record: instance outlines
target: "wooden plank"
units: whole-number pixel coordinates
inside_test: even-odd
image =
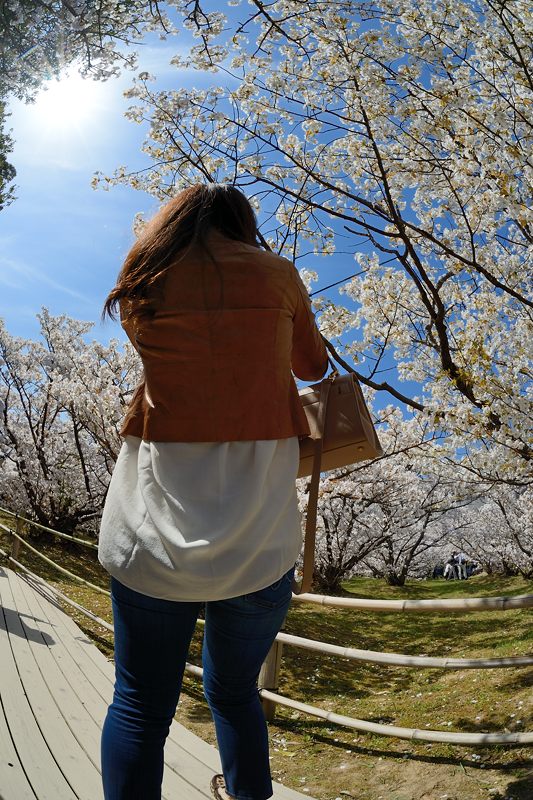
[[[165,748],[165,762],[168,768],[187,780],[189,784],[196,785],[201,792],[201,797],[210,797],[209,784],[213,774],[220,771],[220,759],[216,749],[185,729],[174,720]],[[93,644],[90,640],[81,638],[79,629],[70,617],[51,607],[48,611],[51,620],[55,612],[54,620],[59,615],[63,615],[64,635],[71,637],[77,633],[76,639],[70,638],[68,649],[78,661],[84,657],[90,659],[90,665],[85,660],[83,669],[87,679],[98,688],[106,702],[106,711],[111,698],[114,681],[114,667]],[[165,781],[169,780],[168,769],[165,772]],[[74,649],[76,642],[82,646]],[[204,756],[199,759],[199,752]]]
[[[36,594],[42,612],[56,631],[59,647],[53,649],[60,660],[69,659],[84,676],[84,687],[88,687],[87,702],[88,712],[97,720],[102,720],[111,698],[114,679],[114,667],[88,637],[84,635],[71,617],[59,608],[57,601],[44,582],[38,584],[41,594]],[[213,774],[220,771],[220,761],[217,749],[201,739],[174,720],[165,748],[165,771],[163,792],[165,797],[172,798],[184,796],[191,800],[203,800],[210,797],[209,783]],[[313,800],[307,796],[279,784],[274,784],[274,800]],[[83,689],[79,695],[81,700],[85,697]],[[101,702],[95,694],[100,696]],[[89,703],[89,694],[92,699]]]
[[[79,696],[84,702],[87,712],[97,725],[99,736],[112,694],[113,685],[110,679],[103,676],[79,645],[79,636],[73,637],[73,632],[82,633],[76,625],[72,632],[66,628],[71,618],[27,586],[27,592],[33,592],[34,600],[34,610],[38,606],[42,615],[46,617],[60,639],[52,649],[57,665],[61,663],[66,680],[71,675],[71,684],[81,686]],[[171,798],[185,795],[195,797],[194,790],[180,777],[171,773],[166,777],[163,794]],[[101,692],[96,689],[93,682],[99,683]]]
[[[28,599],[28,604],[36,616],[41,615],[47,619],[49,628],[55,632],[58,642],[51,648],[57,663],[61,662],[66,676],[72,676],[71,683],[82,687],[79,693],[86,703],[87,711],[101,728],[112,694],[114,674],[111,665],[105,660],[106,667],[111,667],[111,673],[106,676],[99,672],[92,660],[88,659],[86,651],[78,646],[81,632],[77,626],[71,627],[72,620],[54,605],[27,585],[26,592],[33,594],[33,602]],[[167,766],[164,776],[163,795],[169,798],[184,797],[199,800],[209,797],[209,782],[213,773],[212,769],[204,774],[205,791],[195,785],[199,781],[198,766],[202,769],[202,765],[194,765],[189,769],[187,753],[183,753],[173,742],[165,750]],[[90,648],[95,648],[94,644],[90,643]],[[72,636],[77,632],[78,636]]]
[[[69,617],[54,603],[45,598],[30,584],[23,577],[19,576],[20,584],[28,605],[35,617],[39,617],[42,621],[39,626],[44,634],[48,633],[54,637],[55,641],[54,645],[48,649],[57,667],[61,672],[65,680],[70,683],[74,692],[88,712],[96,712],[91,716],[100,727],[103,717],[103,711],[109,698],[109,691],[107,691],[105,700],[88,678],[87,672],[84,668],[83,661],[76,657],[81,652],[76,638],[70,634],[64,623]],[[78,637],[83,635],[80,629],[76,627]]]
[[[65,612],[54,594],[49,589],[44,581],[35,579],[26,575],[24,579],[59,613],[53,617],[70,635],[72,639],[95,665],[108,681],[113,685],[114,681],[114,666],[112,661],[108,660],[104,654],[98,649],[94,643],[79,627],[72,617],[66,612]]]
[[[37,599],[51,624],[58,628],[58,639],[65,644],[67,650],[104,700],[107,706],[111,699],[114,681],[114,665],[98,649],[94,643],[78,626],[69,614],[64,612],[52,593],[47,589],[46,584],[37,582],[24,576],[24,580],[35,593]]]
[[[174,741],[179,746],[182,751],[186,751],[188,757],[185,761],[186,764],[193,763],[197,765],[201,763],[206,771],[211,775],[221,771],[219,755],[216,749],[183,726],[177,723],[174,730]],[[273,787],[274,791],[273,796],[273,800],[314,800],[310,795],[305,795],[281,784],[274,782]]]
[[[73,795],[81,800],[100,800],[103,795],[99,772],[91,762],[83,749],[74,738],[46,684],[32,651],[32,644],[44,648],[48,646],[40,632],[23,626],[20,617],[15,613],[8,622],[8,629],[20,678],[32,710],[49,748],[73,790]],[[29,617],[27,608],[17,606],[12,594],[8,594],[6,589],[6,595],[10,600],[11,606]],[[14,573],[10,573],[8,585],[10,593],[13,590],[19,594],[17,587],[17,579]],[[26,638],[27,631],[30,638]]]
[[[6,570],[0,569],[0,601],[3,605],[0,629],[0,694],[5,715],[9,728],[10,737],[35,795],[41,800],[76,800],[76,796],[49,750],[20,681],[18,672],[12,649],[12,640],[21,634],[8,632],[14,629],[13,619],[16,615],[10,595]],[[7,782],[8,778],[2,769],[0,786]],[[7,794],[4,800],[18,800],[18,794],[11,797]]]
[[[35,800],[36,796],[29,782],[20,760],[13,741],[2,703],[0,701],[0,798],[7,800]],[[0,648],[7,645],[0,637]]]
[[[86,690],[85,676],[77,671],[70,675],[68,671],[64,673],[58,664],[55,654],[61,649],[61,630],[56,626],[52,627],[43,610],[35,601],[36,594],[17,576],[10,581],[12,586],[15,601],[19,608],[25,609],[31,615],[32,621],[46,641],[47,636],[54,642],[45,647],[33,641],[30,644],[34,658],[50,694],[54,700],[61,715],[68,726],[72,734],[97,770],[100,762],[100,737],[101,723],[97,724],[88,711],[86,703],[81,700],[76,691],[76,687]],[[26,617],[21,618],[23,628],[27,628]],[[57,638],[53,638],[52,634],[56,634]]]
[[[72,619],[53,604],[49,604],[46,597],[46,586],[44,590],[41,605],[42,610],[48,617],[51,624],[59,625],[58,631],[65,646],[71,657],[75,660],[87,679],[98,691],[105,702],[106,708],[111,699],[114,681],[114,669],[113,665],[80,630]],[[172,724],[170,737],[181,749],[183,735],[187,743],[183,748],[186,753],[193,754],[195,743],[198,743],[198,748],[203,751],[205,764],[211,762],[212,767],[210,775],[215,771],[221,769],[217,750],[213,747],[185,729],[178,722]]]

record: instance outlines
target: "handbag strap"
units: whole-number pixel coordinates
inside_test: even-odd
[[[313,467],[309,491],[305,531],[302,578],[300,584],[294,581],[293,586],[294,593],[298,594],[306,592],[311,588],[313,576],[315,559],[315,548],[318,502],[319,489],[327,405],[331,387],[338,374],[336,370],[321,381],[319,405],[317,419],[318,438],[314,439],[314,448]]]

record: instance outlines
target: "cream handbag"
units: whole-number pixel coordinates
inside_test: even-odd
[[[303,571],[300,584],[295,583],[292,590],[296,593],[307,592],[311,586],[313,577],[318,497],[320,473],[381,456],[383,452],[358,381],[352,373],[341,375],[336,370],[318,383],[302,389],[299,393],[311,432],[310,436],[300,438],[300,463],[298,477],[311,476],[305,532]]]

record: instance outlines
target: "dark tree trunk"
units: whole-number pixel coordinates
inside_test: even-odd
[[[502,574],[506,577],[513,577],[519,574],[518,568],[513,565],[506,562],[507,561],[502,561]]]
[[[395,572],[388,572],[385,577],[388,585],[401,587],[405,585],[405,581],[406,577],[405,575],[401,573],[399,574]]]
[[[334,566],[329,565],[321,569],[315,569],[313,581],[313,591],[319,594],[332,595],[340,595],[344,593],[341,585],[341,581],[345,576],[343,571]]]

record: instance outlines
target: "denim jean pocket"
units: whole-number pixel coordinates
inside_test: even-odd
[[[292,584],[294,573],[294,566],[291,569],[272,584],[255,592],[243,596],[246,602],[265,608],[273,609],[286,603],[288,596],[292,596]]]

